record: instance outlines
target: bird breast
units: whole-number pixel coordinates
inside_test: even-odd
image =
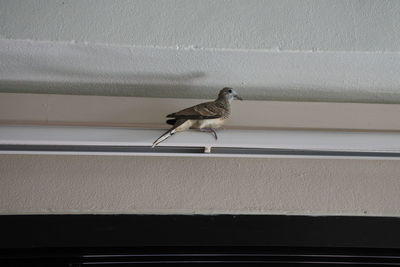
[[[193,121],[193,124],[191,128],[196,128],[200,129],[205,128],[218,128],[222,126],[224,124],[225,120],[226,119],[220,118],[216,119],[212,119],[200,120]]]

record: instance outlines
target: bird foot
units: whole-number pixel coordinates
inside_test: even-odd
[[[215,130],[211,128],[203,128],[198,130],[202,131],[200,132],[205,132],[212,133],[216,141],[217,139],[218,141],[218,137],[217,134]]]

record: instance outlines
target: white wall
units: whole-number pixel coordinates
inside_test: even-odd
[[[234,86],[246,99],[257,100],[321,101],[399,103],[400,39],[398,17],[400,10],[400,1],[346,0],[277,0],[261,1],[233,0],[229,1],[199,0],[174,0],[170,1],[140,0],[129,1],[53,0],[0,0],[0,92],[9,92],[141,96],[161,97],[214,98],[217,90],[224,86]]]
[[[400,103],[400,45],[399,24],[400,1],[349,0],[301,1],[293,0],[247,1],[181,0],[161,1],[5,0],[0,0],[0,92],[15,92],[166,97],[213,98],[221,86],[233,86],[247,99],[259,100],[263,99],[395,103]],[[242,159],[106,157],[102,156],[34,156],[0,155],[0,214],[48,213],[238,213],[334,215],[338,214],[400,216],[400,166],[397,161],[381,160]]]
[[[400,41],[398,17],[400,10],[400,2],[395,0],[376,1],[372,0],[251,0],[225,0],[221,1],[207,0],[175,0],[171,1],[155,0],[118,0],[114,1],[100,0],[36,0],[32,1],[18,0],[0,0],[0,33],[4,38],[61,41],[71,41],[141,46],[160,47],[191,46],[204,48],[282,50],[367,51],[400,51]]]
[[[400,185],[399,180],[400,166],[398,161],[288,159],[245,159],[223,158],[193,158],[106,156],[54,156],[0,155],[0,214],[57,213],[158,213],[187,214],[200,213],[204,214],[227,213],[335,215],[365,215],[400,216]]]

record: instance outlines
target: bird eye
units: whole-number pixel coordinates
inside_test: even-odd
[[[232,90],[230,89],[229,88],[228,93],[232,93]]]

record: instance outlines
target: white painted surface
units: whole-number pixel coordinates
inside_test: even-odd
[[[149,0],[119,1],[31,0],[0,0],[0,92],[13,92],[107,95],[184,98],[210,98],[223,86],[234,86],[245,98],[255,100],[321,101],[350,102],[399,103],[399,61],[400,41],[398,17],[400,10],[400,2],[395,0],[378,1],[368,0],[359,1],[335,0],[271,0],[267,1],[225,0],[221,1],[205,0],[181,0],[163,1]]]
[[[99,0],[0,0],[0,34],[9,39],[23,39],[61,41],[71,41],[142,46],[220,48],[224,49],[301,50],[350,51],[399,51],[400,43],[398,16],[400,9],[400,1],[392,0],[379,1],[369,0],[251,0],[224,0],[220,1],[208,0],[176,0],[168,1],[146,0],[119,0],[115,1]]]
[[[400,132],[366,132],[332,131],[281,130],[226,130],[218,132],[219,139],[215,140],[211,134],[201,133],[197,131],[190,131],[176,134],[160,144],[159,146],[193,147],[260,148],[330,151],[361,152],[393,152],[400,153]],[[0,145],[74,145],[97,146],[144,146],[148,147],[161,135],[166,131],[162,130],[152,130],[120,128],[65,126],[0,126]],[[183,154],[180,156],[220,156],[243,157],[256,157],[260,155],[247,155],[238,153],[233,155],[199,154],[194,155]],[[5,153],[10,153],[24,154],[25,152],[0,150],[0,154]],[[169,153],[158,154],[147,154],[153,156],[177,156]],[[143,154],[135,152],[127,153],[113,153],[113,154],[138,155]],[[68,152],[68,154],[86,154],[81,152]],[[93,152],[88,154],[108,154],[103,152]],[[63,154],[63,151],[56,151],[51,154]],[[277,157],[274,155],[261,155],[263,157]],[[30,153],[43,154],[39,151]],[[287,156],[294,157],[295,153]]]
[[[205,98],[212,98],[221,85],[235,86],[247,99],[269,99],[398,103],[398,56],[400,40],[398,17],[400,1],[287,1],[283,0],[263,1],[106,1],[0,0],[0,92],[25,92]],[[61,213],[240,213],[330,215],[334,214],[400,216],[400,199],[399,166],[398,161],[273,159],[193,158],[74,156],[44,156],[0,155],[0,214]],[[24,107],[38,113],[19,113],[28,121],[41,115],[45,122],[50,113],[47,106],[40,108],[35,105],[43,102],[30,100],[23,103]],[[99,118],[98,109],[93,107],[86,116]],[[104,117],[115,118],[116,113],[105,112]],[[349,117],[344,110],[339,109],[340,116]],[[396,116],[391,113],[387,121],[395,121]],[[365,118],[374,118],[374,113],[367,113]],[[28,39],[33,41],[22,42],[15,39]],[[124,108],[121,114],[126,118],[127,114]],[[321,115],[318,123],[324,123]]]
[[[165,129],[170,126],[165,123],[166,115],[205,101],[200,99],[180,99],[158,98],[91,96],[39,94],[24,94],[0,93],[0,124],[68,125],[93,126],[112,126],[146,128],[161,128]],[[303,128],[312,129],[382,131],[400,131],[400,121],[398,117],[400,113],[400,105],[394,104],[333,103],[261,101],[250,101],[246,100],[232,102],[232,113],[224,128],[247,129],[296,129]]]
[[[227,213],[250,214],[294,214],[317,215],[359,215],[400,216],[400,185],[399,178],[400,166],[398,161],[279,159],[192,158],[143,157],[71,156],[50,156],[0,155],[0,214],[43,214],[66,213],[70,214],[89,213],[112,213],[212,214]]]
[[[229,86],[234,87],[243,98],[250,100],[277,100],[400,103],[399,87],[400,81],[400,52],[287,52],[243,50],[193,49],[112,46],[82,44],[0,40],[0,92],[9,92],[106,95],[184,98],[213,98],[222,87]]]

